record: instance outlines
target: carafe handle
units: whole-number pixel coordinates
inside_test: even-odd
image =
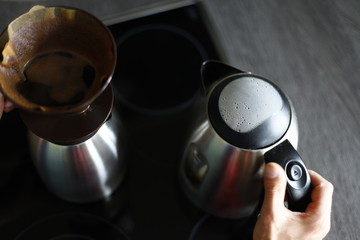
[[[306,167],[298,153],[288,140],[286,140],[265,153],[265,162],[275,162],[282,166],[286,172],[287,180],[287,185],[286,192],[288,203],[288,208],[293,211],[300,212],[304,212],[307,206],[311,201],[312,186],[310,177]]]

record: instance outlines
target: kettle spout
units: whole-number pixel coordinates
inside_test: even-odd
[[[201,76],[202,90],[205,95],[207,94],[213,84],[227,76],[238,73],[246,73],[243,71],[216,60],[208,60],[203,62],[201,69]]]

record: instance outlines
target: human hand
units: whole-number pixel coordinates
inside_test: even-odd
[[[330,230],[331,211],[333,188],[332,184],[313,171],[309,170],[309,174],[312,182],[313,188],[311,196],[311,201],[304,212],[292,212],[284,206],[284,201],[286,186],[286,176],[284,171],[281,166],[275,163],[269,163],[265,165],[264,178],[265,196],[260,215],[257,220],[253,234],[253,240],[298,240],[302,239],[311,240],[319,240],[324,238]]]
[[[5,99],[2,93],[0,91],[0,119],[1,119],[3,112],[7,112],[11,111],[14,107],[14,104],[11,102]]]

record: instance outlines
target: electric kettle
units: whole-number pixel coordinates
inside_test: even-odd
[[[124,134],[118,109],[113,108],[114,94],[110,83],[116,64],[116,45],[110,30],[96,17],[82,10],[66,7],[53,7],[35,6],[28,12],[13,20],[0,36],[0,47],[2,54],[0,65],[0,89],[20,110],[21,117],[29,130],[29,146],[33,162],[38,172],[48,189],[62,199],[73,202],[87,202],[109,197],[121,182],[124,176],[126,167],[124,153]]]
[[[209,60],[204,62],[201,70],[203,95],[196,105],[195,115],[186,144],[179,171],[180,184],[185,194],[191,202],[199,208],[215,216],[234,219],[251,217],[262,202],[263,192],[263,171],[265,162],[277,162],[282,166],[287,174],[287,199],[289,209],[296,211],[304,211],[310,201],[311,187],[311,181],[305,165],[296,150],[298,142],[298,129],[297,118],[292,104],[288,96],[274,83],[264,77],[242,71],[221,62]]]

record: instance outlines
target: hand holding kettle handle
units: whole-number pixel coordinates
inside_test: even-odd
[[[288,208],[293,211],[304,212],[307,206],[311,201],[311,197],[312,187],[311,180],[306,167],[303,162],[300,156],[288,140],[286,140],[264,154],[266,164],[267,162],[275,162],[282,166],[286,172],[287,180],[287,185],[286,192],[288,203]]]

